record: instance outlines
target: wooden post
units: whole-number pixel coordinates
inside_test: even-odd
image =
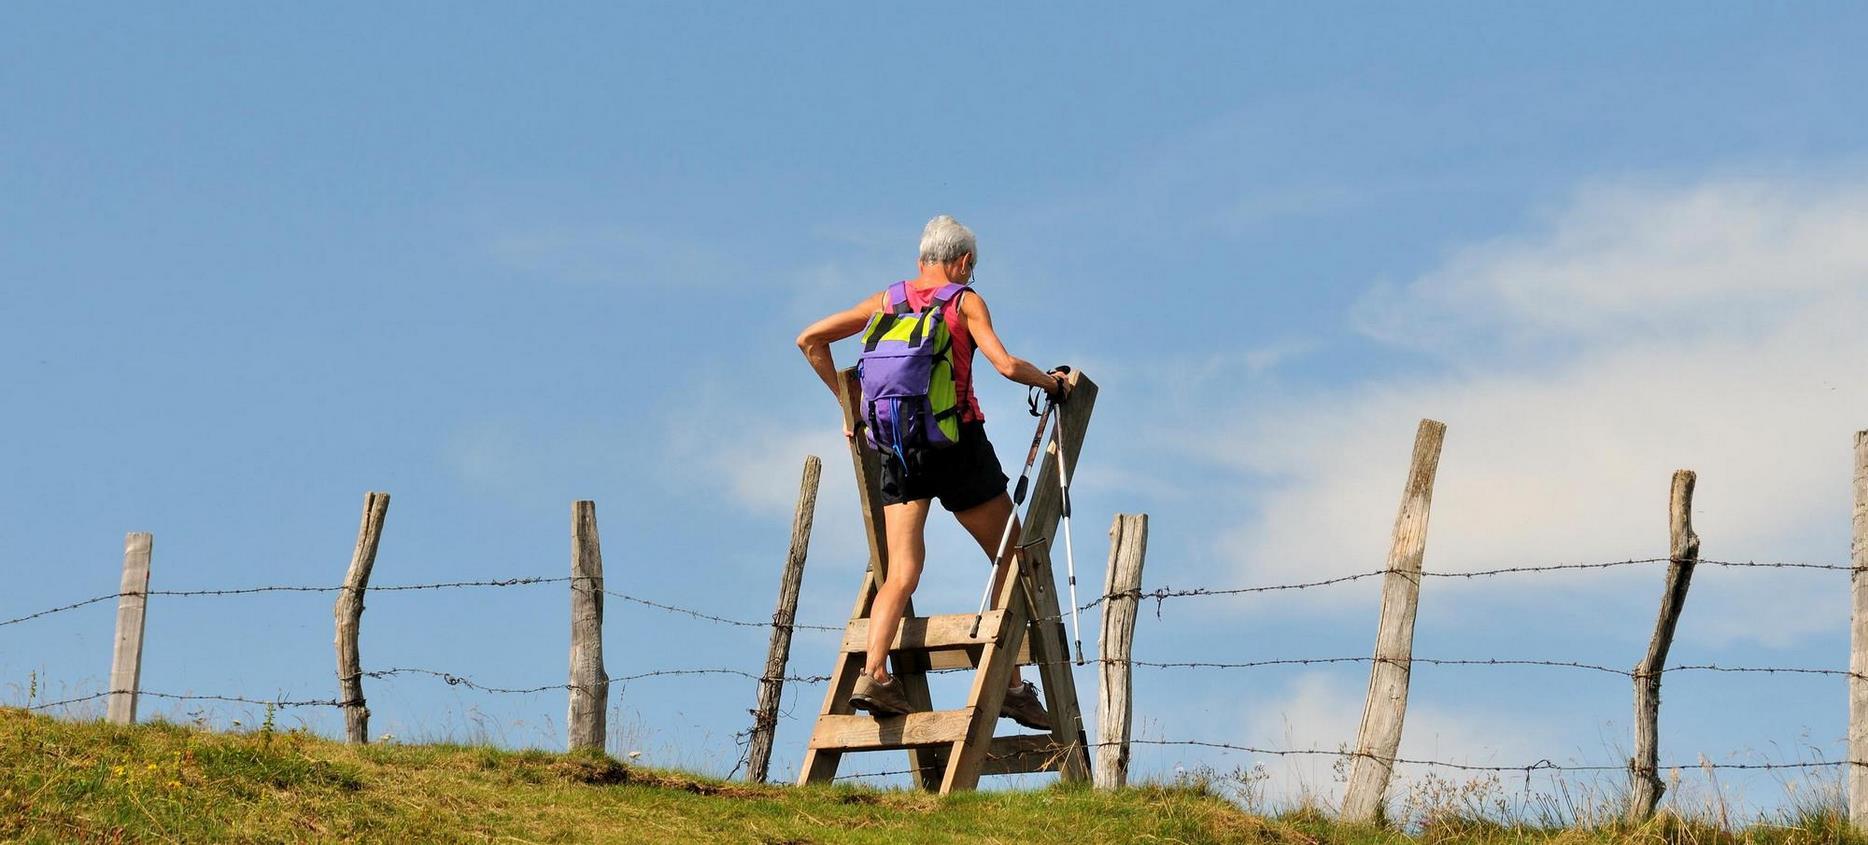
[[[377,553],[390,496],[383,492],[368,492],[366,496],[358,535],[344,585],[335,604],[337,672],[345,716],[347,743],[367,744],[369,715],[361,683],[362,673],[359,648],[360,617],[364,609],[364,596]]]
[[[1851,583],[1852,587],[1851,652],[1849,687],[1849,773],[1848,780],[1850,821],[1857,830],[1868,833],[1868,767],[1868,729],[1868,429],[1855,434],[1854,495]]]
[[[822,461],[816,456],[806,456],[800,490],[795,510],[789,551],[782,577],[780,594],[773,618],[773,627],[765,670],[760,682],[748,750],[748,780],[757,783],[766,782],[791,642],[803,572],[808,549],[821,473]]]
[[[1629,762],[1631,783],[1630,800],[1626,815],[1629,822],[1638,824],[1651,818],[1665,788],[1657,770],[1658,747],[1657,730],[1661,676],[1677,623],[1684,606],[1693,570],[1699,555],[1699,540],[1691,526],[1691,509],[1696,476],[1691,470],[1678,470],[1673,475],[1670,498],[1670,563],[1656,626],[1645,657],[1634,669],[1635,714],[1634,727],[1635,751]]]
[[[1100,639],[1100,685],[1098,747],[1092,776],[1097,789],[1118,789],[1125,786],[1129,762],[1132,712],[1131,656],[1148,531],[1148,515],[1117,514],[1110,529],[1111,546],[1106,573],[1102,631]]]
[[[568,718],[568,745],[573,750],[586,749],[603,750],[606,742],[606,712],[609,682],[604,667],[602,651],[603,578],[600,544],[593,501],[584,500],[574,502],[572,516],[571,638]]]
[[[106,719],[112,724],[127,725],[135,723],[138,698],[153,538],[152,534],[139,532],[126,534],[124,561],[119,593],[119,600]]]
[[[1342,815],[1348,821],[1373,822],[1379,817],[1402,735],[1411,671],[1411,653],[1433,486],[1445,431],[1444,423],[1424,418],[1419,424],[1409,472],[1396,522],[1384,580],[1380,619],[1371,677],[1358,737],[1357,748],[1345,794]]]

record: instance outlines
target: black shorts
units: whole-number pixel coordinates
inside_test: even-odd
[[[950,512],[964,511],[985,503],[1005,492],[1008,480],[986,435],[983,422],[961,423],[959,441],[950,447],[913,451],[908,456],[911,466],[904,471],[903,463],[891,453],[882,454],[881,490],[883,504],[888,505],[935,498]]]

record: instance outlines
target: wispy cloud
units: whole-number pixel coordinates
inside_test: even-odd
[[[1406,285],[1375,291],[1357,307],[1357,323],[1382,343],[1431,351],[1425,371],[1254,403],[1216,450],[1249,480],[1257,508],[1220,543],[1248,581],[1298,579],[1380,568],[1416,419],[1429,416],[1449,423],[1427,549],[1428,568],[1451,571],[1520,563],[1650,557],[1666,552],[1666,482],[1675,467],[1699,470],[1698,528],[1707,558],[1841,560],[1847,553],[1849,434],[1868,425],[1868,387],[1860,378],[1868,347],[1868,182],[1816,186],[1740,181],[1667,188],[1606,187],[1584,191],[1538,230],[1455,251],[1444,266]],[[1699,580],[1682,634],[1715,643],[1744,638],[1778,646],[1844,623],[1838,587],[1817,580],[1725,571]],[[1760,585],[1772,578],[1775,601],[1759,603]],[[1496,590],[1533,588],[1520,581],[1497,583]]]

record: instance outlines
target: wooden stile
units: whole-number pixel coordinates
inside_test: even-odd
[[[1630,802],[1625,814],[1629,822],[1638,824],[1651,818],[1666,786],[1658,774],[1658,721],[1661,676],[1679,618],[1682,612],[1699,552],[1699,539],[1692,529],[1691,512],[1696,474],[1688,470],[1677,470],[1673,476],[1670,495],[1670,562],[1655,629],[1645,656],[1633,671],[1635,704],[1634,731],[1635,751],[1629,762],[1630,780]]]
[[[1132,717],[1132,648],[1147,541],[1148,515],[1117,514],[1110,529],[1111,545],[1106,575],[1100,643],[1099,727],[1094,782],[1097,789],[1117,789],[1125,787],[1129,764]]]
[[[1059,408],[1063,454],[1047,453],[1037,477],[1023,530],[1024,546],[1005,561],[1018,571],[998,584],[978,633],[971,632],[972,614],[916,618],[910,602],[894,640],[889,663],[915,711],[907,716],[878,719],[853,713],[846,700],[863,668],[871,604],[888,574],[877,457],[852,437],[851,448],[870,544],[871,562],[858,595],[799,779],[801,785],[832,781],[844,753],[906,748],[919,786],[944,793],[974,788],[981,775],[1056,770],[1068,780],[1088,780],[1090,772],[1086,741],[1076,697],[1062,613],[1050,567],[1049,545],[1061,514],[1057,460],[1073,473],[1097,393],[1095,384],[1080,374],[1072,375],[1073,393]],[[1054,729],[1050,734],[998,737],[994,734],[1007,685],[1017,664],[1027,660],[1037,664]],[[976,666],[966,705],[956,710],[932,711],[925,673],[934,666]],[[840,382],[846,425],[855,424],[860,393],[853,370],[844,370]]]
[[[346,742],[353,744],[367,744],[369,712],[363,692],[359,645],[360,620],[364,607],[364,596],[377,554],[390,496],[385,492],[369,492],[366,496],[358,535],[344,585],[340,591],[335,607],[337,672],[346,725]]]
[[[794,625],[803,572],[807,555],[823,461],[815,456],[806,456],[796,508],[788,556],[783,574],[765,670],[760,682],[748,750],[748,780],[757,783],[766,782]]]
[[[112,724],[127,725],[135,723],[138,701],[153,539],[153,534],[137,532],[126,535],[107,709],[107,720]]]
[[[593,501],[581,500],[572,505],[571,637],[567,726],[569,749],[574,750],[587,749],[603,751],[606,740],[606,715],[609,681],[605,670],[602,649],[603,595],[604,585],[600,543]]]
[[[1410,680],[1413,636],[1433,487],[1445,432],[1445,424],[1425,418],[1419,423],[1409,473],[1396,523],[1384,581],[1380,621],[1369,688],[1358,736],[1357,748],[1343,802],[1342,817],[1348,821],[1369,822],[1378,819],[1401,740]]]
[[[1847,785],[1850,821],[1857,830],[1868,834],[1868,430],[1856,432],[1854,453],[1851,585],[1852,595],[1851,648],[1849,687],[1849,768]]]

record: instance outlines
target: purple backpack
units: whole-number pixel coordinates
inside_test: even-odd
[[[863,350],[856,366],[862,393],[861,410],[868,444],[878,451],[892,455],[908,468],[910,454],[921,449],[949,447],[959,440],[959,403],[953,363],[953,342],[943,306],[968,290],[963,284],[949,284],[937,290],[927,307],[918,311],[909,308],[907,282],[898,282],[887,290],[884,310],[875,313],[862,333]]]

